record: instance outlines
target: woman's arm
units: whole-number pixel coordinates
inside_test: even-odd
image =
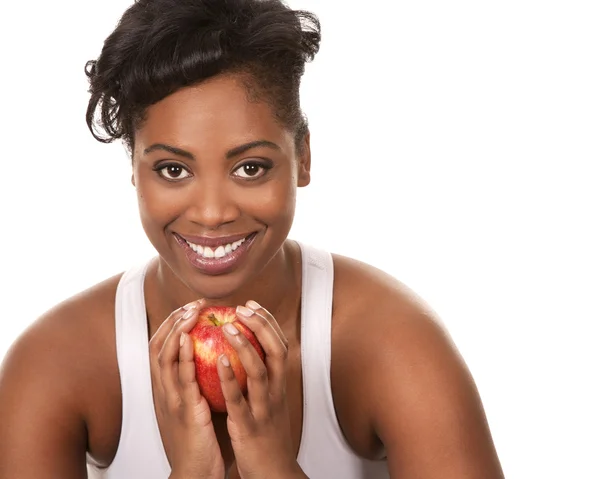
[[[380,298],[377,308],[377,327],[369,328],[369,333],[356,336],[362,343],[359,350],[370,351],[370,363],[363,376],[366,390],[370,391],[368,406],[372,428],[385,448],[392,478],[415,479],[500,479],[504,477],[495,449],[482,404],[475,384],[462,358],[441,326],[417,303],[395,295]]]
[[[86,449],[87,437],[85,424],[80,409],[77,378],[73,371],[72,362],[65,351],[70,350],[68,342],[79,340],[69,336],[68,331],[56,331],[52,326],[53,318],[45,318],[36,323],[18,339],[9,351],[0,368],[0,477],[26,479],[86,479]]]

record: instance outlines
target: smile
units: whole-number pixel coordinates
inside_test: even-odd
[[[235,242],[217,246],[212,248],[208,246],[203,246],[196,244],[190,242],[186,240],[186,242],[190,247],[194,251],[205,258],[221,258],[231,254],[234,251],[246,241],[246,238],[242,238],[242,239]]]
[[[187,261],[196,269],[205,274],[212,275],[216,275],[228,273],[234,270],[243,262],[258,233],[254,232],[244,237],[239,236],[220,239],[214,238],[185,238],[177,234],[173,234],[176,240],[183,250]]]

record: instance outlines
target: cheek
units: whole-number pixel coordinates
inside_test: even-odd
[[[284,221],[293,216],[295,210],[296,190],[288,180],[282,179],[274,179],[262,185],[254,188],[240,188],[238,192],[239,196],[237,202],[241,210],[245,210],[246,213],[259,219],[266,224],[275,224]]]
[[[180,214],[185,205],[185,197],[174,189],[163,186],[146,175],[143,174],[138,176],[136,190],[138,201],[138,207],[142,223],[145,229],[151,225],[168,223],[172,219]]]

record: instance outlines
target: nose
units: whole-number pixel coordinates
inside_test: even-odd
[[[234,199],[232,190],[227,183],[214,180],[205,179],[202,181],[198,181],[190,190],[189,205],[186,211],[187,220],[199,224],[208,229],[215,229],[224,224],[234,221],[240,214],[239,209]]]

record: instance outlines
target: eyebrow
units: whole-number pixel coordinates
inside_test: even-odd
[[[227,151],[226,158],[230,159],[243,153],[251,149],[259,147],[266,147],[276,151],[281,151],[279,145],[267,140],[257,140],[234,147]],[[156,143],[144,149],[144,156],[155,151],[160,150],[195,161],[195,157],[191,152],[165,144],[160,143]]]

